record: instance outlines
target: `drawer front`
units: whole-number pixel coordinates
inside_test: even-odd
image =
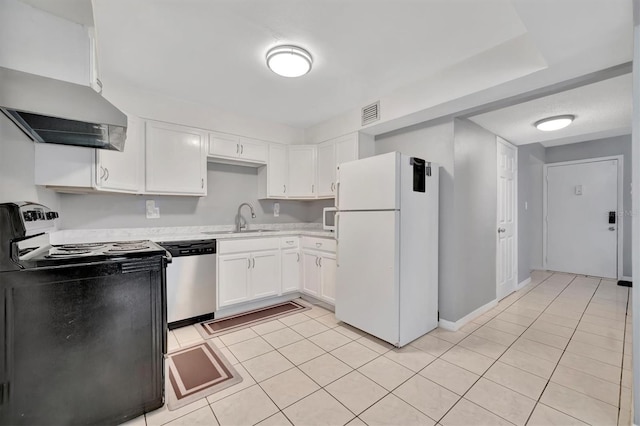
[[[304,248],[323,251],[334,252],[336,251],[336,243],[335,239],[327,238],[312,237],[302,236],[302,247]]]
[[[278,250],[280,247],[280,243],[279,238],[253,238],[249,239],[240,239],[218,240],[218,253],[222,254],[268,250]]]
[[[299,245],[300,238],[297,236],[290,236],[288,237],[281,237],[280,240],[280,247],[283,249],[294,248],[298,248],[300,244]]]

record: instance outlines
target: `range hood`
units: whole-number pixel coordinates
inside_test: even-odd
[[[10,119],[28,136],[36,142],[60,144],[123,151],[125,142],[127,121],[127,116],[90,87],[0,67],[0,110]]]

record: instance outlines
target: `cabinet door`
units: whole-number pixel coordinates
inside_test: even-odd
[[[293,197],[307,197],[311,198],[316,196],[316,146],[289,146],[289,155],[288,159],[289,169],[289,191],[288,196]]]
[[[241,137],[239,142],[240,146],[240,158],[244,160],[260,163],[266,163],[267,159],[267,144],[261,141],[248,138]]]
[[[134,193],[140,191],[140,178],[141,150],[144,140],[144,130],[142,121],[136,117],[128,116],[128,121],[124,151],[96,150],[96,189],[120,192],[130,192]]]
[[[320,267],[320,297],[331,303],[335,304],[336,274],[336,258],[334,255],[324,254],[320,257],[319,263]]]
[[[336,168],[335,151],[335,145],[333,141],[329,141],[319,145],[317,151],[318,177],[318,196],[332,196],[335,185]]]
[[[300,269],[301,260],[300,253],[296,248],[291,250],[283,250],[281,256],[282,254],[282,293],[291,292],[300,290]]]
[[[287,152],[286,146],[280,145],[270,145],[269,150],[269,158],[267,166],[267,171],[268,175],[267,182],[268,187],[267,192],[268,196],[273,197],[285,197],[287,194],[287,179],[288,175]]]
[[[318,256],[314,253],[302,251],[303,265],[303,272],[304,276],[303,283],[303,291],[307,293],[315,296],[319,295],[319,273]]]
[[[256,252],[252,254],[251,277],[251,298],[258,298],[277,295],[280,294],[281,287],[280,264],[280,250],[273,250],[275,251]]]
[[[249,286],[249,272],[251,265],[251,258],[249,254],[241,253],[242,254],[222,255],[218,256],[217,304],[219,308],[247,301],[251,298]]]
[[[358,134],[352,134],[339,138],[335,140],[335,167],[343,163],[356,160],[358,159]]]
[[[146,149],[146,192],[194,195],[206,195],[206,156],[204,151],[205,143],[205,134],[199,130],[163,123],[147,121],[145,141]]]
[[[218,156],[236,158],[240,155],[240,150],[239,137],[234,135],[219,133],[209,133],[209,140],[208,155],[213,156]]]

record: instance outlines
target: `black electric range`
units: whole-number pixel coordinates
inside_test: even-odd
[[[24,425],[39,424],[114,424],[121,423],[162,406],[164,402],[164,354],[166,350],[166,268],[171,256],[161,247],[150,241],[137,241],[64,245],[50,245],[48,235],[54,229],[59,214],[38,203],[19,202],[0,204],[0,341],[5,349],[0,352],[0,424]]]

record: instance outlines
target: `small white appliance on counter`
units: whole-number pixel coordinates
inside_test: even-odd
[[[436,164],[395,152],[380,155],[342,164],[338,168],[338,190],[336,200],[337,215],[336,220],[337,263],[335,316],[340,320],[398,347],[403,346],[437,327],[438,319],[438,204],[439,168]]]
[[[324,207],[323,210],[323,215],[322,219],[323,225],[323,230],[327,230],[330,231],[335,232],[335,219],[337,212],[337,207]]]

